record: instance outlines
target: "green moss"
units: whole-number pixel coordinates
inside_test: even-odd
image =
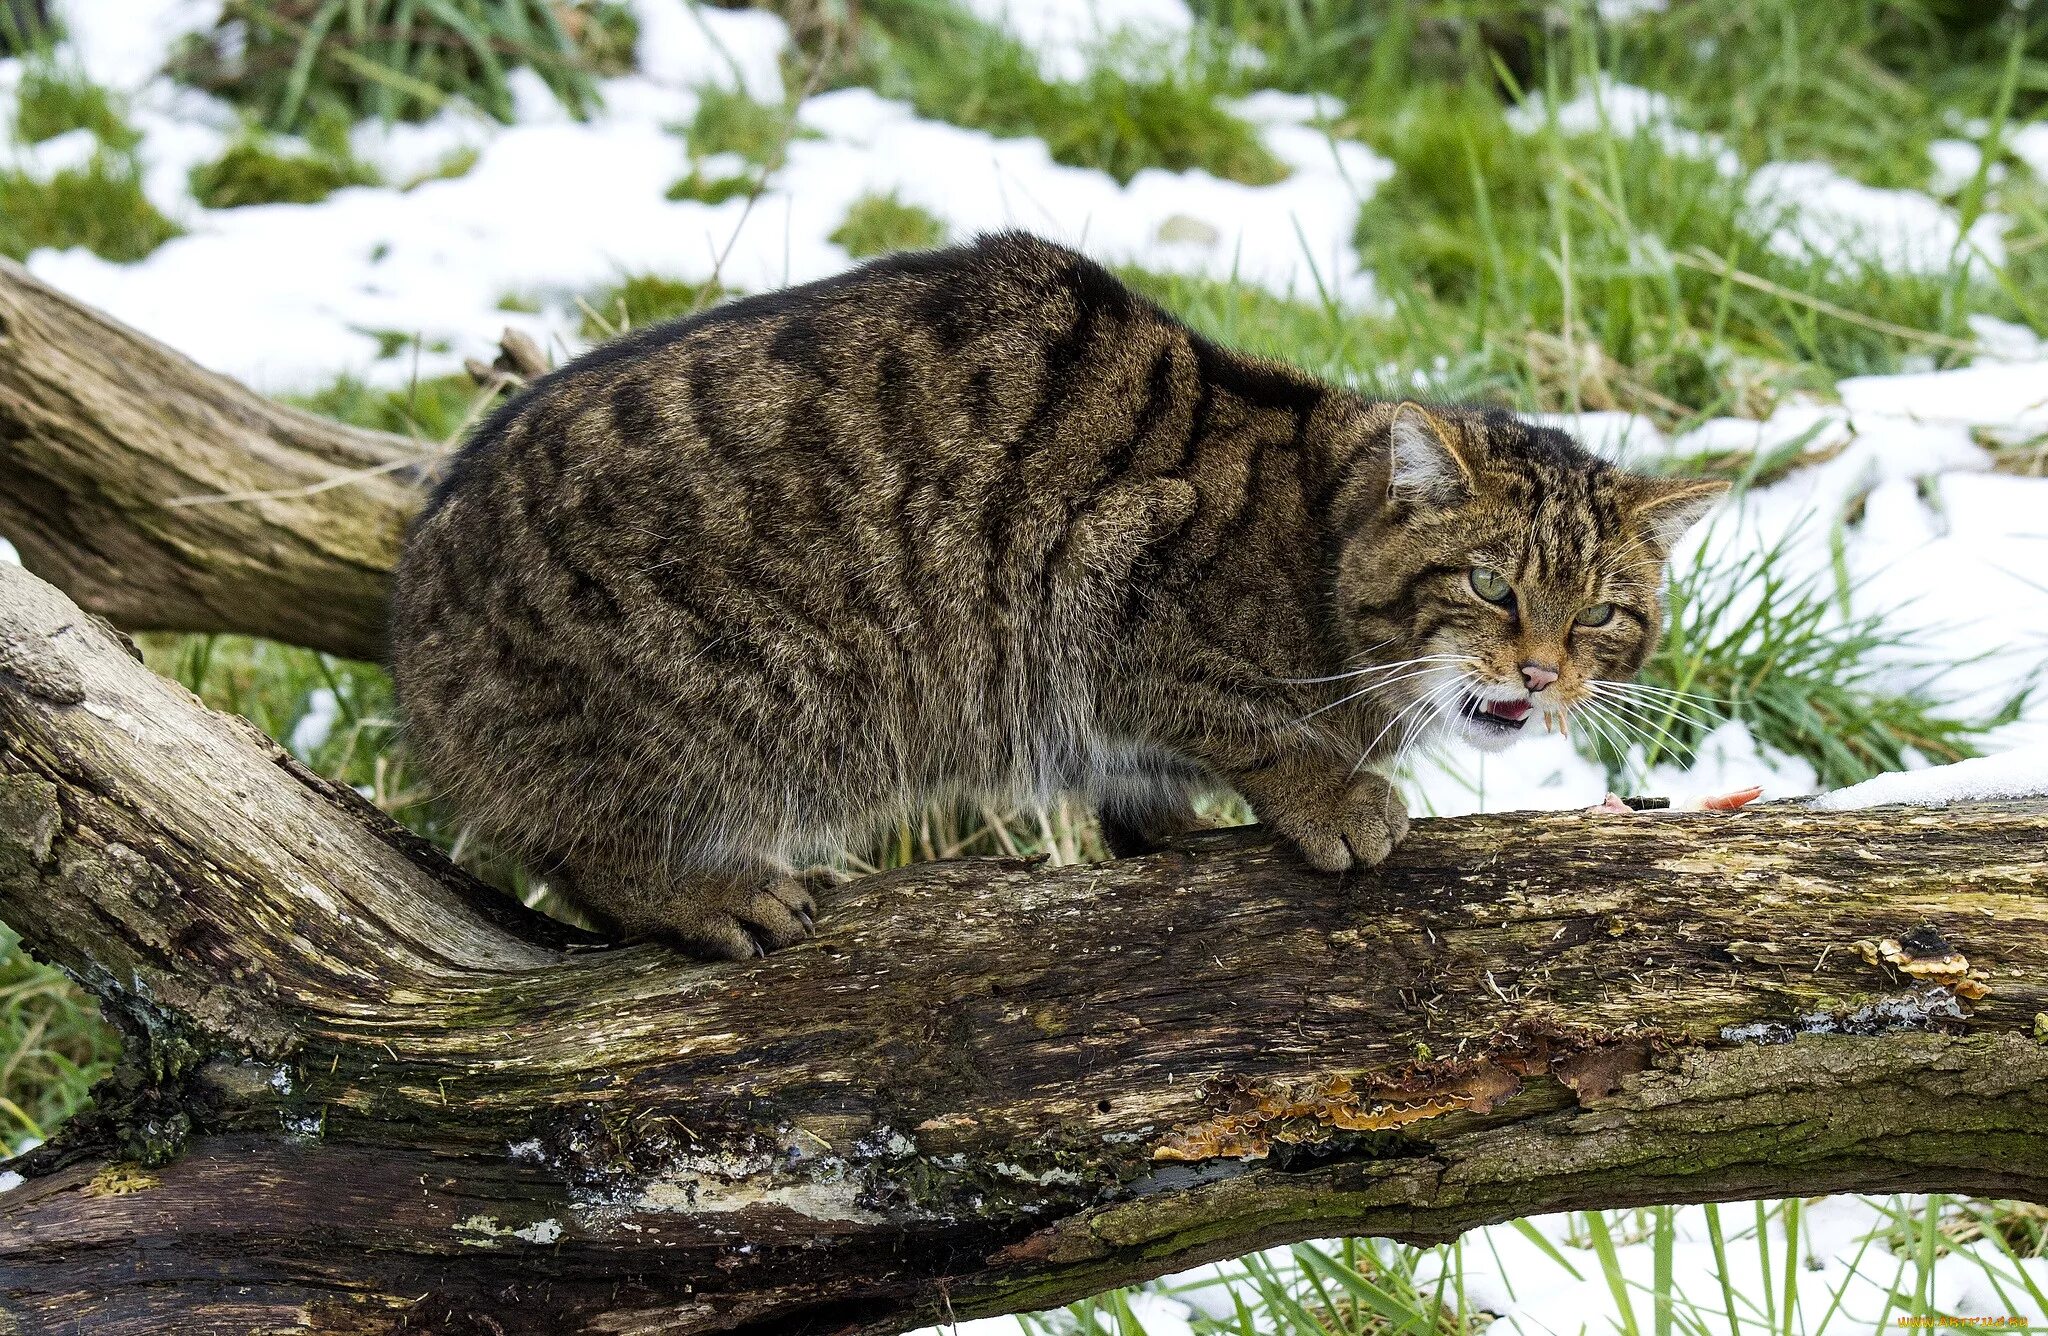
[[[115,263],[141,259],[182,231],[152,205],[141,190],[138,172],[130,159],[103,150],[85,166],[59,172],[45,182],[20,172],[0,171],[0,253],[20,260],[36,249],[82,246]]]
[[[904,203],[892,192],[885,195],[867,194],[854,201],[841,225],[828,238],[856,258],[865,258],[895,251],[930,249],[944,245],[949,236],[943,221],[917,206]]]
[[[119,112],[111,95],[80,72],[46,59],[29,61],[23,73],[16,101],[15,137],[24,144],[40,143],[78,129],[90,130],[106,147],[122,150],[131,149],[140,138]]]
[[[218,159],[192,168],[189,179],[194,198],[207,208],[222,209],[272,203],[316,204],[342,188],[379,184],[379,178],[372,168],[343,154],[318,150],[284,151],[263,134],[249,134],[232,144]]]
[[[695,282],[652,275],[631,275],[585,298],[581,334],[590,339],[610,338],[630,330],[696,313],[732,295],[715,281]]]

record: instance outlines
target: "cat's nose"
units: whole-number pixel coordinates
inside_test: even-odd
[[[1553,668],[1543,664],[1530,662],[1520,665],[1520,671],[1527,687],[1532,693],[1541,691],[1558,681],[1559,673]]]

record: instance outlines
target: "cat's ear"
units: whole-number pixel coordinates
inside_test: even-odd
[[[1413,402],[1403,402],[1396,408],[1390,428],[1390,466],[1389,495],[1391,499],[1437,505],[1453,504],[1470,496],[1474,485],[1472,473],[1454,442],[1451,429],[1427,409]]]
[[[1686,479],[1640,479],[1636,491],[1636,498],[1631,509],[1632,517],[1643,529],[1650,542],[1663,552],[1669,553],[1689,529],[1712,509],[1729,490],[1729,483],[1718,480]]]

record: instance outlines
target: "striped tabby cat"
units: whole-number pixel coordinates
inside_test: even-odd
[[[1373,401],[1208,342],[1079,254],[1012,233],[958,249],[888,258],[828,281],[739,301],[605,345],[536,383],[490,418],[454,460],[409,538],[395,589],[394,664],[412,747],[470,815],[619,935],[656,937],[706,957],[748,957],[808,934],[814,901],[798,866],[867,839],[924,802],[957,795],[1010,803],[1078,791],[1097,806],[1110,850],[1128,856],[1194,824],[1193,795],[1228,785],[1313,866],[1333,873],[1382,861],[1408,826],[1402,798],[1379,771],[1406,743],[1448,732],[1491,750],[1586,697],[1593,681],[1632,677],[1658,639],[1660,566],[1674,541],[1713,501],[1719,485],[1633,476],[1501,411]]]

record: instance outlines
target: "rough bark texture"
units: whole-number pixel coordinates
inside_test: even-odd
[[[1057,871],[991,860],[918,866],[847,887],[812,943],[747,966],[697,966],[652,947],[602,948],[479,887],[355,796],[308,773],[246,723],[208,713],[42,580],[0,565],[0,918],[98,994],[127,1037],[125,1064],[64,1138],[17,1164],[29,1181],[0,1196],[0,1313],[19,1331],[885,1332],[932,1319],[1038,1307],[1264,1244],[1347,1231],[1425,1241],[1533,1211],[1848,1189],[1944,1189],[2048,1199],[2048,802],[1829,815],[1781,806],[1726,816],[1519,816],[1424,822],[1385,869],[1340,879],[1309,872],[1254,831],[1209,835],[1156,857]],[[336,478],[334,455],[383,447],[271,409],[0,269],[0,421],[6,456],[0,522],[69,591],[134,624],[253,630],[363,654],[403,497],[389,474],[282,500],[161,511],[168,491],[241,490],[251,473]],[[266,542],[267,573],[234,545]]]
[[[815,941],[746,967],[695,966],[651,947],[593,949],[464,879],[354,796],[311,777],[252,729],[203,709],[25,571],[0,573],[0,918],[102,995],[130,1038],[130,1059],[74,1142],[30,1161],[43,1174],[0,1198],[0,1291],[25,1331],[54,1330],[86,1311],[108,1332],[215,1324],[343,1329],[884,1331],[936,1316],[1040,1306],[1255,1245],[1349,1230],[1424,1240],[1538,1210],[1844,1188],[1938,1188],[2048,1198],[2048,1048],[2032,1032],[2048,1001],[2048,808],[1997,804],[1944,811],[1621,818],[1566,815],[1425,822],[1386,870],[1342,880],[1309,872],[1251,832],[1208,837],[1161,856],[1057,872],[988,860],[916,867],[852,886]]]
[[[80,605],[133,630],[236,630],[368,660],[382,656],[387,586],[404,521],[419,503],[414,474],[439,447],[340,425],[270,401],[49,288],[0,257],[0,531],[18,547],[27,566],[62,586]]]

